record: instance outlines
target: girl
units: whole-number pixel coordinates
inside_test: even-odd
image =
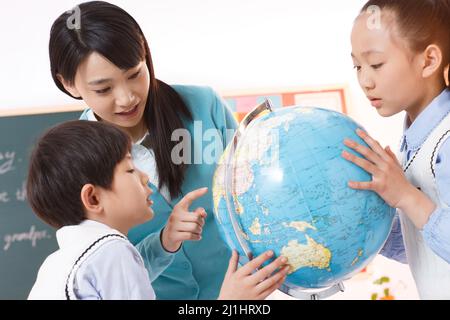
[[[76,99],[83,99],[90,108],[83,113],[80,119],[108,122],[128,132],[133,140],[132,155],[136,166],[150,177],[150,186],[153,190],[153,210],[157,213],[152,221],[130,230],[129,237],[143,257],[147,268],[158,268],[158,261],[150,261],[151,252],[178,251],[172,263],[156,279],[152,279],[152,285],[158,299],[214,299],[218,297],[221,284],[231,255],[230,251],[220,237],[212,215],[208,215],[198,232],[194,233],[193,213],[174,210],[177,203],[190,191],[205,187],[211,190],[212,177],[216,166],[216,161],[201,161],[211,143],[203,143],[204,133],[214,131],[215,143],[224,147],[227,143],[227,131],[236,129],[236,123],[231,113],[219,97],[210,88],[189,86],[170,86],[155,78],[150,52],[145,36],[136,21],[126,12],[117,6],[101,1],[81,3],[74,11],[62,14],[54,23],[51,30],[49,47],[52,76],[59,89]],[[182,247],[160,248],[168,235],[175,232],[180,235],[178,241],[195,240],[199,243],[184,243]],[[206,212],[211,212],[213,200],[209,191],[207,196],[195,201],[195,206],[204,208]],[[176,220],[171,230],[163,228],[168,220]],[[183,144],[177,144],[180,136]],[[221,155],[215,154],[216,160]]]
[[[388,146],[384,149],[365,132],[358,131],[358,135],[368,144],[369,148],[347,139],[344,144],[366,158],[361,158],[344,151],[343,157],[364,169],[372,175],[372,182],[348,182],[351,188],[362,190],[373,190],[390,205],[399,210],[391,233],[382,251],[385,256],[409,263],[421,299],[450,299],[450,138],[450,91],[446,82],[450,57],[450,0],[370,0],[363,8],[354,25],[351,37],[353,60],[362,89],[380,115],[386,117],[405,111],[404,133],[400,149],[401,159],[400,163]]]

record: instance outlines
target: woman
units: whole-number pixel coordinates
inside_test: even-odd
[[[150,222],[131,230],[128,236],[143,257],[147,269],[163,269],[158,257],[164,257],[164,251],[177,251],[173,263],[151,282],[158,299],[213,299],[218,297],[221,284],[227,268],[230,252],[220,237],[213,219],[212,206],[211,183],[217,160],[227,143],[227,138],[237,127],[232,114],[214,91],[206,87],[182,86],[170,86],[155,78],[149,48],[145,37],[136,21],[121,8],[105,2],[95,1],[81,4],[71,13],[64,13],[52,25],[49,46],[52,76],[59,89],[76,99],[82,99],[90,108],[83,113],[80,119],[109,122],[121,128],[130,134],[134,143],[132,151],[134,163],[149,176],[153,195],[155,218]],[[189,217],[185,218],[175,215],[174,207],[188,192],[208,186],[208,194],[193,202],[193,206],[204,208],[208,215],[199,233],[192,236],[192,222]],[[166,237],[164,226],[168,219],[178,219],[177,232],[191,237],[179,240],[196,240],[197,242],[185,242],[181,248],[163,248],[160,241]],[[221,146],[220,152],[210,146]]]

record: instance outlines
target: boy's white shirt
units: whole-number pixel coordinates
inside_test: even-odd
[[[37,279],[27,299],[34,300],[88,299],[155,299],[155,294],[151,285],[148,273],[141,256],[124,235],[104,224],[91,220],[87,220],[78,225],[63,227],[57,231],[56,235],[59,249],[48,257],[42,265],[38,273]]]

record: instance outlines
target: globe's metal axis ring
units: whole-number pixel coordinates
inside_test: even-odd
[[[234,155],[238,145],[239,140],[250,123],[262,113],[266,111],[272,112],[272,105],[270,99],[266,99],[263,103],[254,108],[251,112],[246,115],[238,127],[232,139],[228,155],[225,160],[225,164],[226,168],[224,176],[225,193],[225,197],[228,215],[232,225],[234,233],[238,240],[240,247],[249,260],[253,259],[253,255],[245,240],[242,236],[240,226],[233,213],[234,212],[230,198],[232,191],[231,189],[233,184],[232,178],[234,177],[230,173],[234,171]]]
[[[226,167],[224,177],[225,192],[226,196],[225,197],[228,215],[232,225],[234,233],[239,243],[240,247],[249,260],[253,259],[253,255],[246,241],[242,236],[241,231],[242,229],[234,214],[235,209],[231,199],[233,182],[233,174],[235,167],[235,160],[234,156],[237,149],[239,140],[251,122],[264,112],[273,112],[272,102],[268,99],[265,99],[265,101],[256,107],[244,117],[237,129],[233,137],[230,145],[228,154],[225,158],[225,165]],[[295,298],[314,300],[323,299],[331,296],[338,292],[344,292],[344,286],[342,282],[339,282],[332,286],[320,291],[307,291],[303,288],[290,284],[289,285],[283,284],[280,288],[281,291]]]

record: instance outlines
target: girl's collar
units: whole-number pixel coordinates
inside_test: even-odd
[[[415,120],[411,125],[409,123],[407,114],[404,123],[404,132],[403,141],[401,149],[416,150],[420,147],[433,130],[450,112],[450,90],[446,89],[430,103]]]

